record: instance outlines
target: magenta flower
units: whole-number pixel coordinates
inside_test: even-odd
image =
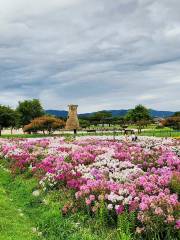
[[[176,229],[180,229],[180,220],[177,220],[176,223],[175,227]]]
[[[124,210],[124,206],[122,205],[116,205],[115,208],[117,214],[122,214]]]

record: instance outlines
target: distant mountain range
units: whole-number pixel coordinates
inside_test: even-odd
[[[163,118],[171,116],[176,112],[170,111],[162,111],[150,109],[151,116],[154,117],[158,117]],[[66,118],[68,114],[68,112],[64,110],[46,110],[46,113],[52,115],[59,117],[61,117]],[[129,111],[128,110],[123,109],[119,110],[103,110],[111,113],[112,113],[113,118],[114,117],[121,116],[127,115],[125,114]],[[96,112],[90,112],[92,113],[87,113],[79,114],[79,116],[86,117],[90,116]]]

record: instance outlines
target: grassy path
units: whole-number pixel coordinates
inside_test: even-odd
[[[14,200],[10,197],[8,192],[6,188],[6,186],[9,182],[11,180],[8,173],[0,167],[0,240],[34,240],[39,238],[32,232],[33,224],[25,214],[19,208]]]

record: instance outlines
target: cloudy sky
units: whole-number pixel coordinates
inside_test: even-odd
[[[180,110],[180,0],[72,0],[0,0],[0,104],[5,104],[15,107],[19,100],[37,98],[41,100],[45,109],[66,109],[67,104],[72,103],[79,104],[79,112],[87,112],[105,109],[112,109],[131,108],[140,103],[150,108],[162,110]]]

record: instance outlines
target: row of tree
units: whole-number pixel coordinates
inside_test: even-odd
[[[180,112],[176,112],[172,117],[167,118],[162,121],[162,125],[164,126],[171,127],[176,130],[180,130]]]
[[[141,132],[141,129],[151,123],[155,123],[148,109],[142,105],[138,105],[133,109],[129,110],[125,116],[115,117],[113,117],[111,113],[106,111],[103,111],[97,112],[89,116],[81,117],[80,122],[81,127],[88,127],[92,125],[97,125],[101,124],[103,127],[105,124],[112,125],[118,125],[122,128],[125,128],[129,126],[127,125],[135,124],[137,127],[139,132]],[[166,126],[178,130],[180,129],[180,112],[176,112],[173,116],[160,121],[159,123],[161,128]]]
[[[18,123],[19,116],[18,112],[14,110],[9,107],[1,105],[0,106],[0,136],[1,134],[1,133],[3,129],[3,128],[7,128],[9,127],[14,128]]]
[[[152,117],[151,117],[148,109],[141,105],[137,105],[134,109],[129,110],[128,112],[125,116],[117,117],[113,117],[111,113],[110,112],[104,111],[97,112],[89,116],[87,116],[82,119],[80,119],[80,125],[86,127],[90,126],[91,125],[95,125],[102,124],[103,127],[105,124],[112,125],[118,125],[122,128],[126,128],[129,124],[136,124],[140,133],[141,129],[141,128],[151,122],[152,122]]]
[[[65,124],[65,120],[55,117],[46,115],[44,110],[39,100],[37,98],[32,100],[27,100],[20,102],[15,110],[7,106],[0,105],[0,136],[2,129],[7,128],[22,128],[26,132],[47,131],[50,133],[57,129],[62,128]],[[105,124],[112,125],[118,125],[122,128],[126,128],[130,124],[136,124],[140,133],[142,128],[153,121],[148,109],[142,105],[138,105],[133,109],[129,110],[127,114],[123,117],[113,117],[111,113],[106,111],[101,111],[85,117],[80,116],[80,127],[85,128],[92,126],[90,125],[95,125],[102,124],[103,127]],[[162,126],[169,126],[175,129],[180,129],[180,112],[176,112],[175,115],[162,121]]]
[[[29,124],[32,120],[45,114],[42,106],[39,100],[38,99],[35,99],[31,100],[26,100],[18,103],[18,107],[15,110],[7,106],[0,105],[0,136],[2,131],[5,128],[12,128],[10,129],[17,128],[24,128],[25,125]]]

